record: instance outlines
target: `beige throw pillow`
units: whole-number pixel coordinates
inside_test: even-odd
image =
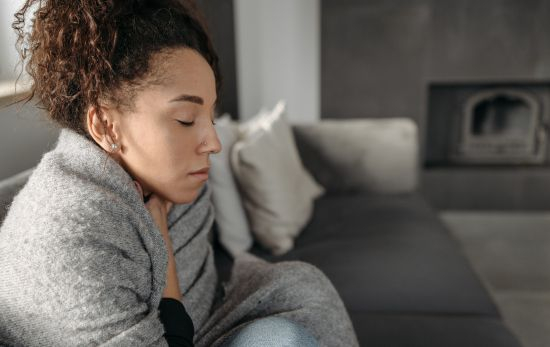
[[[239,126],[241,138],[233,147],[231,154],[231,165],[241,191],[244,205],[252,232],[258,242],[274,254],[280,255],[290,250],[294,244],[294,239],[310,219],[313,209],[314,200],[323,194],[324,190],[303,167],[294,140],[290,126],[284,115],[285,104],[282,100],[270,111],[263,111],[257,116]]]

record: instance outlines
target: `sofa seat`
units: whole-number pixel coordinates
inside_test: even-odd
[[[515,337],[499,318],[476,316],[450,315],[435,315],[388,314],[381,313],[375,314],[362,312],[350,311],[350,315],[355,326],[360,328],[356,330],[361,346],[376,347],[495,347],[520,347],[519,343]]]
[[[267,257],[273,260],[294,259],[302,260],[316,265],[330,278],[348,306],[356,310],[394,312],[477,314],[499,316],[497,308],[463,254],[459,245],[422,197],[416,194],[398,195],[373,195],[372,194],[326,195],[317,200],[312,218],[297,240],[295,249],[281,258]]]
[[[521,345],[504,323],[490,295],[462,252],[460,245],[452,236],[435,212],[419,194],[414,193],[398,195],[357,193],[348,195],[327,194],[316,200],[313,216],[296,241],[295,249],[282,256],[272,256],[255,244],[251,252],[269,261],[300,260],[314,264],[328,276],[339,292],[349,312],[362,346],[398,347],[463,346],[473,347],[480,346],[517,347]],[[218,256],[218,263],[226,274],[230,268],[228,257]]]

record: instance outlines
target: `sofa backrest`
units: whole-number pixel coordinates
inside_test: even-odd
[[[361,118],[359,119],[326,119],[316,123],[310,124],[293,125],[292,129],[298,150],[304,166],[327,191],[333,193],[356,192],[365,192],[398,194],[414,192],[418,186],[419,168],[419,150],[417,126],[411,119],[403,118]]]
[[[1,181],[0,182],[0,225],[1,225],[6,215],[10,205],[14,197],[26,183],[29,177],[35,168],[33,167]]]

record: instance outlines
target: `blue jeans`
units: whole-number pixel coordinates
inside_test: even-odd
[[[287,319],[279,317],[266,317],[252,322],[234,333],[222,344],[222,347],[307,347],[317,347],[319,346],[315,338],[302,326]]]

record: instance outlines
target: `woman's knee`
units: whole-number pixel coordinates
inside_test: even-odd
[[[317,347],[319,346],[315,338],[302,326],[288,319],[280,317],[268,317],[256,320],[232,334],[230,338],[221,346],[226,347],[274,347],[287,346],[292,347],[296,346],[311,347]]]
[[[299,261],[288,261],[279,263],[277,265],[281,265],[279,269],[279,280],[288,287],[291,284],[297,285],[299,290],[300,289],[308,290],[305,294],[309,297],[312,295],[317,296],[321,299],[326,296],[329,300],[335,295],[336,291],[332,283],[326,275],[318,268],[310,263]],[[296,293],[296,287],[291,290]],[[307,283],[307,287],[303,285]]]

